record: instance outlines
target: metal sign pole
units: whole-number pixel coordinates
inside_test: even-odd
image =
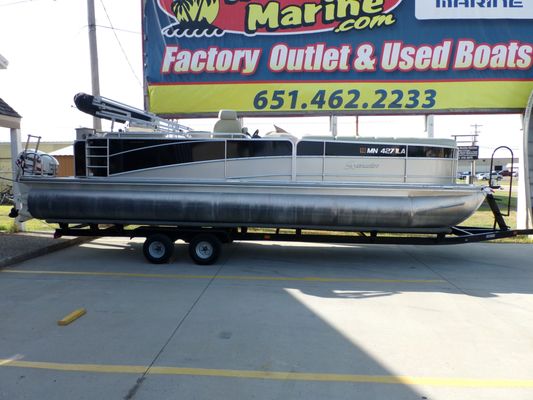
[[[426,115],[425,117],[425,121],[427,136],[429,138],[434,138],[435,127],[434,122],[434,115]]]
[[[533,228],[532,204],[533,184],[532,177],[530,172],[533,165],[533,93],[532,91],[524,116],[523,140],[521,144],[521,149],[519,163],[519,187],[517,207],[517,229],[528,229]]]
[[[338,123],[337,116],[335,115],[330,115],[330,131],[333,137],[336,139],[338,135]]]

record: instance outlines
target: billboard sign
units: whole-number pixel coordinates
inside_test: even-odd
[[[416,18],[422,20],[426,19],[430,20],[441,19],[533,19],[533,3],[528,0],[483,0],[479,1],[469,0],[464,1],[452,0],[416,0]]]
[[[145,74],[148,109],[163,116],[199,116],[212,115],[222,108],[238,110],[241,115],[269,115],[312,114],[411,113],[490,112],[523,110],[533,86],[533,41],[530,28],[533,21],[533,5],[523,0],[259,0],[143,0],[143,15]]]

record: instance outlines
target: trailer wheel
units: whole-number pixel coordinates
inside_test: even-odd
[[[209,234],[200,234],[193,237],[189,244],[189,254],[192,259],[196,264],[203,265],[210,265],[216,262],[220,254],[221,250],[221,244],[219,240],[215,235]]]
[[[146,259],[152,263],[156,264],[160,264],[167,263],[171,257],[173,253],[174,249],[174,244],[172,240],[166,235],[162,234],[152,234],[154,235],[148,236],[143,246],[143,252]]]

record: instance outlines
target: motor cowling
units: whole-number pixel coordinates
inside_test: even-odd
[[[26,150],[20,153],[17,158],[17,165],[21,175],[28,176],[56,176],[58,171],[59,163],[56,158],[44,152],[30,149],[31,150]]]

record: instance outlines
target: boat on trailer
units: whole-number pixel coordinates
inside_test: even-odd
[[[456,184],[457,146],[454,140],[422,138],[368,138],[303,136],[298,138],[285,132],[271,132],[262,136],[248,134],[234,111],[222,110],[212,132],[194,131],[170,121],[164,122],[154,115],[102,97],[79,94],[74,100],[80,110],[118,122],[130,121],[130,130],[102,133],[87,129],[79,130],[74,145],[75,173],[72,177],[55,177],[55,164],[51,157],[38,151],[28,150],[21,154],[19,186],[21,194],[17,211],[20,221],[36,218],[67,227],[71,224],[126,226],[135,225],[195,229],[247,229],[253,227],[362,232],[447,233],[475,212],[484,200],[487,193],[479,186]],[[135,130],[132,121],[145,126]]]

